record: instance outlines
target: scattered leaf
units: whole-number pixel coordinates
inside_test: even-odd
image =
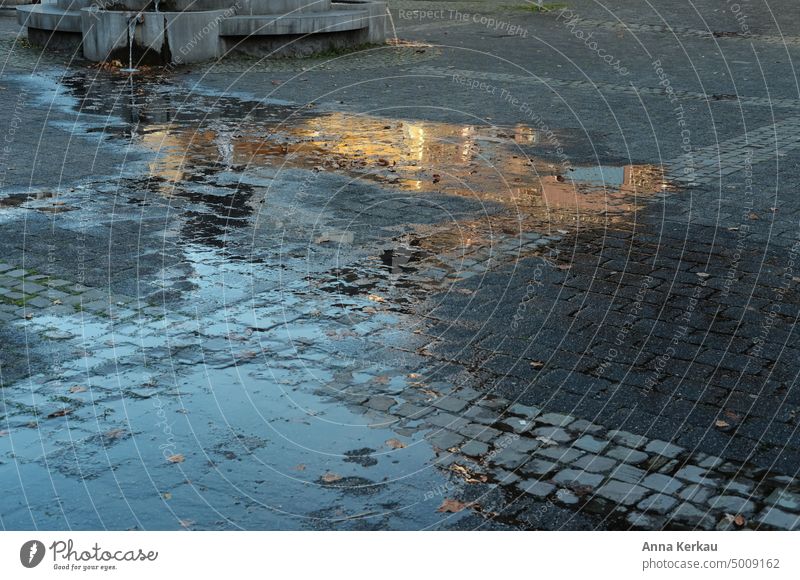
[[[422,378],[422,375],[417,373],[409,373],[407,376],[412,379],[417,379]]]
[[[59,299],[54,299],[52,302],[53,305],[61,305],[64,303]]]
[[[183,454],[175,454],[168,457],[167,460],[170,463],[181,463],[185,461],[185,458]]]
[[[370,294],[369,296],[368,294],[368,299],[373,302],[382,303],[386,301],[384,298],[378,295],[374,294]]]
[[[69,390],[70,393],[77,393],[86,392],[87,388],[83,386],[79,385],[72,386]]]
[[[113,429],[105,433],[105,437],[109,439],[115,440],[123,438],[127,433],[126,429],[116,428],[118,429]]]
[[[758,214],[754,212],[750,212],[748,215],[748,219],[752,220],[756,220],[760,219]]]
[[[406,444],[399,440],[395,438],[390,438],[385,442],[387,446],[388,446],[393,449],[398,449],[405,448]]]
[[[65,408],[51,413],[46,417],[51,418],[63,417],[72,413],[72,409],[68,408]]]
[[[722,429],[730,427],[730,425],[727,421],[723,420],[719,420],[715,421],[715,426]]]
[[[529,365],[535,369],[540,369],[544,367],[545,363],[541,361],[532,361]]]
[[[741,527],[743,527],[746,523],[746,519],[740,514],[739,514],[734,517],[733,522],[736,526]]]
[[[438,512],[447,513],[458,513],[470,505],[454,499],[446,498],[437,510]]]
[[[294,467],[294,469],[297,471],[305,471],[306,469],[306,465],[304,464],[299,464]]]
[[[323,482],[328,483],[333,483],[342,479],[342,476],[332,472],[327,472],[321,478]]]
[[[705,272],[697,272],[696,275],[701,278],[707,278],[711,275]]]
[[[169,492],[165,492],[161,495],[164,500],[168,500],[172,499],[172,494]]]

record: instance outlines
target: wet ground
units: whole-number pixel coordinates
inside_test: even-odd
[[[463,50],[452,48],[482,36],[483,27],[450,21],[434,29],[414,21],[396,23],[409,44],[370,53],[293,65],[231,60],[220,63],[243,76],[220,70],[141,71],[133,75],[45,56],[13,40],[2,79],[12,147],[5,157],[0,208],[0,488],[4,493],[0,521],[5,529],[588,529],[795,528],[799,520],[796,351],[796,204],[779,183],[796,183],[796,162],[771,171],[770,162],[795,149],[794,136],[773,131],[762,146],[754,135],[745,148],[722,128],[715,145],[698,128],[688,182],[669,102],[651,93],[656,151],[637,130],[624,133],[636,147],[620,156],[611,130],[598,135],[590,105],[569,95],[581,82],[563,78],[562,102],[583,110],[584,125],[566,121],[548,100],[535,116],[492,98],[458,101]],[[390,87],[398,66],[414,71],[420,102],[412,103]],[[522,82],[493,69],[472,76],[497,85]],[[451,49],[432,46],[430,31],[447,31]],[[763,126],[764,105],[752,104],[746,119]],[[549,35],[550,24],[508,12]],[[589,19],[583,26],[610,29]]]

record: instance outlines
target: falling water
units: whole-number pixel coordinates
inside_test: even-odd
[[[133,67],[133,61],[132,63],[133,53],[133,45],[136,26],[138,14],[129,18],[128,23],[128,34],[129,56],[129,67],[121,70],[129,73],[137,72],[137,69]]]

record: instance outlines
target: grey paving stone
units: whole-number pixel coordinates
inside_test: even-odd
[[[791,531],[800,530],[800,515],[788,513],[773,507],[774,508],[766,508],[758,515],[756,519],[760,524],[765,525],[782,530],[786,530]]]
[[[677,457],[684,449],[671,443],[659,440],[653,440],[648,443],[644,449],[645,452],[657,454],[671,459]]]
[[[601,473],[608,472],[617,465],[616,461],[610,458],[597,455],[587,454],[572,463],[572,467],[586,470],[595,473]]]
[[[515,470],[524,464],[529,458],[527,454],[521,453],[509,448],[507,448],[499,451],[491,456],[490,462],[494,464],[499,465],[507,469]]]
[[[607,440],[598,439],[590,435],[584,435],[578,439],[572,444],[573,446],[588,452],[597,454],[602,452],[609,444]]]
[[[485,455],[489,450],[489,446],[485,443],[473,440],[471,440],[461,446],[460,451],[466,455],[475,457]]]
[[[647,530],[656,530],[659,526],[659,520],[650,514],[644,514],[640,512],[632,511],[626,515],[626,520],[632,527]]]
[[[544,477],[555,471],[559,468],[559,464],[554,462],[537,459],[533,459],[524,464],[521,468],[521,471],[526,474],[540,477]]]
[[[431,444],[441,449],[450,449],[454,447],[458,447],[465,439],[456,433],[444,430],[441,430],[428,435],[426,438]]]
[[[554,413],[547,413],[537,418],[537,422],[558,427],[564,427],[573,422],[575,418],[569,415]]]
[[[576,505],[580,502],[580,498],[574,493],[570,490],[561,488],[556,491],[555,497],[557,501],[568,506],[572,506]]]
[[[403,403],[392,410],[392,414],[408,418],[420,418],[432,412],[430,408],[423,407],[409,403]]]
[[[741,481],[730,481],[724,483],[721,487],[721,493],[724,495],[732,494],[745,495],[750,495],[754,488],[754,483]]]
[[[707,500],[715,494],[714,489],[706,485],[692,484],[683,489],[679,494],[680,498],[685,500],[703,504],[707,502]]]
[[[30,282],[26,278],[22,285],[22,291],[27,294],[37,294],[47,289],[46,288],[34,282]]]
[[[465,427],[470,424],[469,421],[458,416],[446,413],[439,413],[426,417],[425,421],[433,425],[456,431]]]
[[[616,446],[606,451],[606,456],[616,459],[625,463],[629,463],[635,465],[640,464],[647,460],[649,456],[645,453],[637,450],[621,446]]]
[[[714,519],[708,515],[705,510],[701,510],[689,503],[682,503],[669,514],[669,518],[675,521],[683,523],[690,527],[709,530],[713,528],[715,523]]]
[[[784,489],[775,489],[766,499],[766,503],[772,506],[777,506],[785,510],[796,512],[796,511],[800,511],[800,495],[788,491]]]
[[[370,398],[365,404],[366,406],[379,411],[387,411],[398,402],[395,399],[391,397],[379,395]]]
[[[560,443],[565,443],[570,441],[573,439],[573,435],[572,435],[562,428],[558,427],[540,427],[532,431],[533,436],[542,438]]]
[[[522,479],[519,474],[502,469],[497,468],[491,471],[492,477],[497,480],[500,485],[512,485],[522,481]]]
[[[640,483],[647,475],[647,472],[641,469],[625,464],[623,464],[614,469],[610,475],[612,478],[629,483],[636,484]]]
[[[533,481],[522,482],[521,486],[524,492],[539,498],[545,498],[549,495],[556,489],[554,485],[545,482],[533,480]]]
[[[562,485],[574,486],[583,486],[593,488],[601,484],[604,479],[603,475],[586,472],[581,470],[571,469],[566,469],[557,473],[553,478],[554,481]]]
[[[521,453],[529,454],[540,447],[542,445],[539,441],[526,437],[520,437],[513,440],[508,446],[513,449]]]
[[[485,442],[491,442],[497,439],[501,434],[501,432],[491,427],[480,424],[471,423],[459,428],[457,431],[469,439],[474,439]]]
[[[661,493],[674,494],[683,487],[684,483],[670,476],[656,473],[657,474],[651,474],[644,478],[641,483],[643,486]]]
[[[596,494],[599,496],[619,504],[628,506],[638,503],[647,495],[652,492],[648,489],[638,485],[616,480],[610,480],[601,487],[597,489]]]
[[[477,422],[486,425],[490,425],[495,423],[498,421],[498,417],[497,413],[484,407],[478,405],[474,405],[462,413],[462,417],[472,422]]]
[[[715,485],[716,481],[709,470],[693,465],[687,465],[676,472],[676,477],[694,483],[706,485]]]
[[[713,509],[724,511],[726,513],[747,515],[752,513],[755,508],[755,504],[748,499],[732,495],[719,495],[708,500],[707,504]]]
[[[469,402],[452,396],[448,396],[437,399],[431,403],[432,405],[440,409],[453,413],[457,413],[466,408],[469,404]]]
[[[618,430],[613,430],[608,432],[608,438],[614,442],[631,448],[638,449],[645,445],[649,440],[645,437],[636,435],[626,431]]]
[[[519,417],[509,417],[500,422],[510,428],[514,432],[520,434],[529,431],[534,425],[533,421],[517,418]]]
[[[724,460],[718,457],[714,456],[707,456],[697,463],[699,466],[705,468],[712,469],[722,464]]]
[[[645,512],[651,513],[664,514],[670,510],[678,504],[678,501],[673,497],[668,495],[656,493],[642,500],[637,506],[637,508]]]
[[[51,305],[51,301],[49,299],[42,297],[36,297],[26,301],[26,305],[38,308],[45,308]]]
[[[531,406],[523,405],[518,403],[511,405],[508,409],[509,413],[517,415],[521,415],[523,418],[532,419],[539,415],[541,413],[541,409]]]

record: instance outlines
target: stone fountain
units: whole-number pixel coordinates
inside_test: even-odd
[[[240,52],[260,56],[298,56],[385,42],[387,27],[387,8],[384,2],[364,0],[55,0],[55,3],[17,7],[18,22],[27,27],[29,42],[53,49],[82,50],[84,58],[95,61],[120,60],[132,68],[138,63],[157,64],[181,64],[216,59],[232,52]]]

